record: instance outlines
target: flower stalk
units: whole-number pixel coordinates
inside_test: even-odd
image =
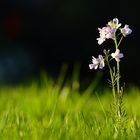
[[[125,25],[124,28],[121,28],[122,25],[117,18],[114,18],[112,21],[108,22],[108,23],[105,27],[101,28],[98,28],[99,32],[99,38],[97,38],[98,44],[100,45],[105,41],[108,39],[110,39],[114,41],[115,47],[114,46],[115,51],[114,53],[110,53],[110,50],[106,51],[107,50],[102,51],[104,52],[104,57],[103,55],[99,55],[98,58],[92,57],[92,64],[89,64],[89,68],[91,69],[95,69],[95,71],[98,67],[102,70],[105,66],[106,63],[108,65],[111,82],[113,99],[113,104],[114,108],[113,112],[114,116],[111,118],[114,120],[114,124],[115,132],[120,132],[120,130],[123,130],[122,124],[123,124],[124,117],[126,116],[125,111],[124,109],[123,111],[123,94],[121,89],[120,91],[120,59],[124,57],[123,53],[120,53],[120,45],[123,39],[123,38],[132,33],[132,31],[129,27],[129,25]],[[116,62],[113,66],[111,62],[114,58]],[[121,35],[120,39],[117,43],[118,38]]]

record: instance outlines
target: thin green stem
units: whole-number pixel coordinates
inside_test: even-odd
[[[116,35],[114,41],[116,49],[118,49],[118,45],[116,37]]]
[[[106,58],[108,67],[109,69],[111,80],[112,86],[112,90],[114,101],[116,100],[115,87],[114,83],[115,81],[114,82],[113,72],[111,67],[109,63],[108,56]]]
[[[119,62],[117,62],[117,91],[119,96],[120,88],[120,81],[119,83],[120,79],[120,69]],[[115,36],[115,41],[114,39],[116,49],[118,49],[118,47],[120,44],[122,39],[121,38],[118,45],[117,40]]]
[[[120,90],[120,69],[119,62],[117,62],[117,90],[119,96]]]
[[[118,48],[121,43],[123,38],[123,37],[124,36],[122,36],[118,44]]]
[[[117,80],[118,78],[117,82],[118,80],[117,84],[118,82],[117,87],[117,91],[119,95],[120,89],[120,82],[119,84],[120,78],[120,69],[119,62],[117,62],[117,73],[118,75]],[[117,40],[115,41],[115,45],[117,49],[122,41],[123,37],[122,35],[121,39],[120,39],[118,44],[117,45]]]
[[[121,115],[120,112],[121,114],[120,109],[120,69],[119,62],[117,62],[117,94],[118,92],[117,101],[117,115],[119,120],[121,119]],[[117,43],[117,39],[115,35],[115,40],[114,41],[116,49],[118,49],[119,46],[122,40],[122,37],[119,42],[120,43]],[[119,122],[120,121],[118,121],[118,122]]]

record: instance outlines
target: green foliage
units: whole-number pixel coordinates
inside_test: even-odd
[[[139,90],[135,88],[130,90],[126,96],[125,105],[128,111],[127,113],[128,115],[127,123],[126,129],[124,134],[116,135],[113,122],[110,116],[111,93],[109,90],[104,90],[101,95],[98,91],[95,91],[96,85],[96,79],[83,91],[80,90],[80,84],[77,77],[74,75],[72,76],[72,80],[65,81],[64,75],[62,73],[57,82],[45,75],[40,84],[33,83],[29,86],[21,86],[14,88],[10,87],[0,88],[0,140],[65,140],[103,140],[116,139],[120,140],[129,139],[140,139],[140,106],[139,101],[140,99]],[[65,65],[62,69],[63,73],[65,73],[66,68]]]

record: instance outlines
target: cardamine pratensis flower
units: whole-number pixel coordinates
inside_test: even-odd
[[[113,58],[118,62],[120,62],[120,58],[123,58],[124,56],[122,52],[121,54],[119,49],[116,49],[115,53],[113,53],[111,54],[112,58]]]
[[[98,39],[97,37],[98,43],[100,45],[107,39],[114,39],[115,37],[114,33],[114,29],[112,29],[109,27],[104,27],[101,29],[102,28],[98,28],[100,36]]]
[[[112,21],[108,22],[108,27],[109,25],[112,30],[113,28],[115,33],[116,31],[121,25],[122,24],[118,22],[120,21],[116,18],[115,17]]]
[[[129,27],[129,25],[125,25],[124,28],[121,29],[121,32],[123,35],[125,37],[130,34],[132,33],[132,31]]]
[[[104,60],[102,55],[99,55],[98,58],[96,58],[92,56],[93,60],[92,58],[92,64],[89,64],[89,68],[91,69],[95,69],[95,71],[98,67],[98,65],[101,70],[105,65]]]
[[[107,25],[105,26],[107,27],[99,28],[98,28],[100,36],[101,37],[97,38],[99,46],[100,45],[107,39],[113,39],[114,41],[115,37],[115,34],[117,30],[117,29],[121,27],[121,23],[118,22],[120,21],[116,18],[115,18],[111,21],[109,21]]]

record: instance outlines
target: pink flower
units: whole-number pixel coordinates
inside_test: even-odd
[[[130,34],[132,33],[132,31],[129,27],[129,25],[125,25],[125,27],[121,29],[121,32],[123,35],[125,37]]]
[[[111,54],[112,58],[113,58],[118,62],[120,62],[120,58],[123,58],[124,56],[121,52],[120,54],[120,50],[118,49],[115,51],[116,52]]]
[[[115,33],[116,31],[121,25],[122,24],[118,22],[120,21],[116,18],[114,18],[113,21],[108,22],[108,27],[109,25],[111,29],[114,29]]]
[[[101,29],[102,28],[98,28],[100,36],[98,39],[97,37],[98,43],[100,45],[107,39],[114,39],[115,37],[114,30],[113,30],[109,27],[104,27]]]
[[[89,68],[91,69],[95,69],[95,71],[98,67],[98,65],[101,70],[105,65],[104,60],[102,55],[99,55],[98,58],[92,57],[93,59],[92,60],[92,64],[89,64]]]

